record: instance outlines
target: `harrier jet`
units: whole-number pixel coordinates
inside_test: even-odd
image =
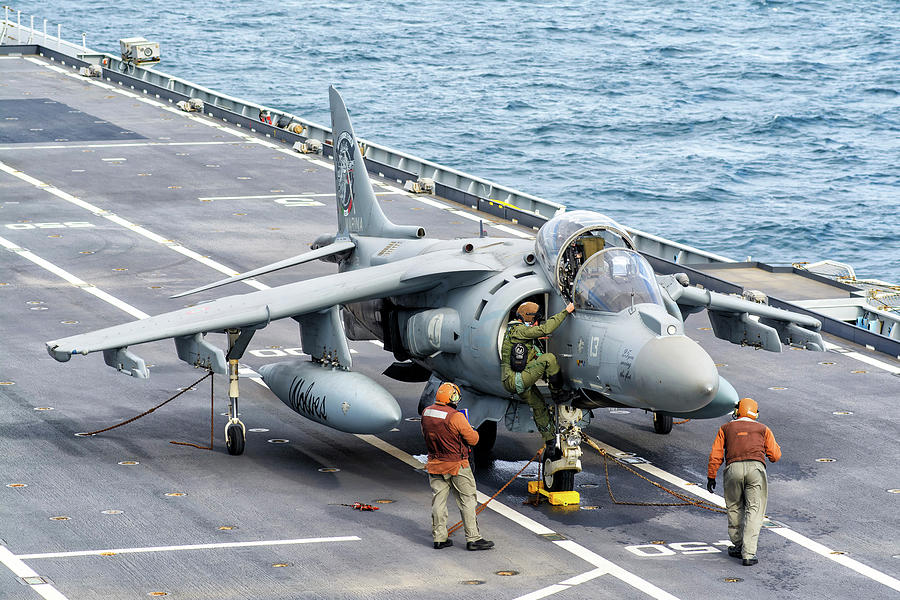
[[[337,264],[337,273],[251,293],[230,296],[137,321],[47,342],[49,354],[63,363],[74,355],[102,351],[107,365],[140,379],[150,376],[147,366],[130,348],[139,344],[172,337],[180,360],[230,377],[230,402],[225,444],[231,454],[242,454],[246,430],[238,417],[238,363],[255,332],[277,319],[294,318],[299,324],[302,348],[311,358],[263,365],[258,371],[273,393],[296,412],[323,425],[352,433],[379,433],[398,424],[402,414],[395,398],[374,380],[353,370],[348,340],[378,339],[397,360],[384,374],[405,381],[427,382],[420,405],[429,404],[438,383],[451,380],[461,387],[470,422],[482,433],[483,445],[491,448],[500,422],[512,431],[534,431],[530,407],[502,387],[500,348],[507,324],[522,301],[536,301],[551,315],[573,302],[577,310],[549,337],[546,350],[557,354],[564,380],[562,402],[553,406],[557,444],[544,459],[544,483],[553,490],[573,489],[575,473],[581,469],[581,432],[596,407],[635,407],[653,413],[656,431],[667,434],[673,418],[716,418],[734,409],[738,398],[732,386],[720,376],[710,356],[684,332],[684,318],[706,308],[717,337],[780,352],[782,343],[823,350],[819,322],[809,317],[691,286],[686,275],[656,275],[623,227],[602,214],[581,210],[559,214],[540,227],[535,241],[484,237],[450,240],[429,239],[423,227],[394,224],[385,217],[377,201],[344,103],[336,88],[330,90],[337,210],[337,232],[317,238],[309,252],[180,294],[186,295],[318,259]],[[227,333],[227,347],[219,348],[205,338],[208,333]]]

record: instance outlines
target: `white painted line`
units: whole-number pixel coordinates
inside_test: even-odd
[[[559,592],[565,591],[570,589],[570,586],[559,584],[554,584],[552,585],[519,597],[515,598],[515,600],[538,600],[549,596]]]
[[[554,544],[567,549],[574,554],[603,570],[609,574],[659,600],[676,600],[676,597],[647,581],[618,566],[606,559],[570,540],[555,541]]]
[[[452,210],[452,207],[437,201],[427,198],[414,198],[419,202],[426,205],[443,210]]]
[[[669,473],[650,463],[629,464],[630,467],[641,470],[662,480],[670,483],[692,494],[721,507],[725,507],[724,498],[715,494],[711,494],[703,487],[699,485],[693,484],[673,474]],[[598,445],[609,453],[613,457],[624,453],[620,450],[598,440],[594,440]]]
[[[590,581],[609,572],[604,569],[598,568],[579,575],[575,576],[557,584],[552,585],[522,596],[517,597],[515,600],[538,600],[559,592],[568,590],[572,587]]]
[[[900,592],[900,580],[885,574],[861,563],[845,555],[835,554],[833,550],[800,534],[794,530],[784,527],[777,527],[767,529],[810,550],[857,572],[862,575]]]
[[[567,585],[572,586],[582,584],[608,572],[604,569],[598,568],[568,579],[560,583],[563,585]]]
[[[526,232],[523,232],[507,226],[503,225],[492,225],[494,228],[509,234],[514,235],[521,238],[534,239],[534,236]]]
[[[325,162],[319,159],[307,158],[307,162],[311,163],[324,168],[331,169],[333,168],[333,165]]]
[[[311,193],[301,192],[303,193],[287,194],[253,195],[247,196],[232,196],[210,197],[198,197],[198,200],[204,201],[231,200],[273,199],[286,198],[292,198],[335,197],[335,193]]]
[[[537,535],[544,535],[556,533],[555,531],[541,524],[527,516],[507,506],[495,498],[487,506],[487,507]],[[480,504],[488,501],[490,497],[476,490],[477,499]]]
[[[21,557],[17,557],[11,553],[7,547],[0,545],[0,562],[8,568],[18,577],[39,577],[39,575],[22,561]],[[39,584],[27,586],[47,600],[67,600],[66,596],[61,593],[51,584]]]
[[[862,354],[854,351],[850,351],[848,352],[841,352],[842,355],[859,361],[894,374],[900,374],[900,367],[886,363],[880,360]],[[829,342],[825,342],[825,346],[826,350],[844,350],[841,346]]]
[[[65,149],[102,148],[152,147],[150,146],[197,146],[220,145],[238,145],[242,143],[237,141],[197,141],[195,142],[146,142],[124,143],[94,144],[41,145],[35,146],[22,146],[0,147],[0,150],[32,150]],[[127,160],[123,158],[119,159],[102,159],[105,160]]]
[[[361,434],[354,434],[360,439],[405,463],[415,469],[420,470],[424,469],[425,465],[407,453],[373,435]]]
[[[28,554],[15,556],[21,560],[29,560],[49,558],[61,558],[102,555],[106,553],[125,554],[214,549],[288,545],[341,542],[352,541],[362,541],[358,536],[341,536],[339,537],[331,537],[296,539],[222,543],[200,544],[176,546],[125,548],[54,553]]]
[[[16,177],[63,200],[137,233],[142,236],[209,267],[215,270],[230,276],[238,275],[238,272],[196,252],[188,249],[181,245],[165,238],[106,210],[71,195],[51,185],[30,176],[0,161],[0,170]],[[259,290],[270,288],[266,285],[254,280],[242,280],[244,284]]]
[[[0,237],[0,245],[54,274],[86,292],[91,294],[108,303],[139,319],[145,319],[150,316],[142,311],[84,281],[29,251],[20,248],[12,242]]]
[[[474,215],[464,211],[455,209],[451,209],[447,211],[455,215],[472,221],[479,222],[483,221],[486,225],[490,224],[488,220],[484,217]]]

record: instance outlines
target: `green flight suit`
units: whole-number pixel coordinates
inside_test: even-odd
[[[565,319],[569,313],[564,310],[549,318],[544,324],[532,327],[518,320],[508,323],[501,350],[502,383],[507,391],[515,393],[532,408],[535,424],[545,442],[554,438],[550,422],[550,417],[546,402],[540,392],[533,385],[541,378],[555,375],[560,369],[555,355],[551,353],[539,354],[534,342],[538,338],[549,336]],[[512,348],[515,343],[525,343],[529,348],[527,367],[521,372],[517,373],[512,370],[509,363]]]

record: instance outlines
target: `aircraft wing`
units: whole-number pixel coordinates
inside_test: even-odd
[[[177,294],[171,296],[173,299],[193,294],[257,276],[315,260],[343,252],[347,252],[354,249],[356,244],[348,240],[335,242],[308,252],[268,265],[239,274]]]
[[[180,358],[183,352],[207,353],[214,351],[198,335],[230,329],[258,329],[277,319],[300,316],[325,310],[336,305],[427,290],[451,279],[457,283],[473,278],[480,278],[497,268],[488,261],[466,260],[450,256],[430,255],[428,258],[414,257],[391,263],[348,271],[245,294],[230,296],[163,314],[87,333],[45,342],[49,354],[58,361],[65,363],[72,355],[103,351],[108,365],[138,377],[147,377],[147,372],[142,361],[125,350],[127,346],[169,338],[175,338]],[[211,362],[221,365],[223,356],[218,356],[219,360]]]
[[[781,352],[782,343],[804,346],[807,350],[824,351],[824,343],[820,335],[821,322],[809,316],[791,312],[741,298],[679,283],[674,277],[666,277],[660,284],[685,314],[707,308],[714,333],[717,337],[739,344],[756,346],[770,351]]]

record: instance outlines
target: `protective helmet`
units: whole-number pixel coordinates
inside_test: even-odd
[[[758,405],[756,401],[750,398],[744,398],[739,401],[738,406],[735,411],[736,418],[748,417],[754,420],[758,420]]]
[[[533,321],[539,310],[538,304],[533,302],[523,302],[518,308],[516,312],[517,316],[527,323]]]
[[[436,393],[435,403],[440,404],[455,404],[460,399],[460,390],[458,386],[450,382],[446,382],[440,385]]]

